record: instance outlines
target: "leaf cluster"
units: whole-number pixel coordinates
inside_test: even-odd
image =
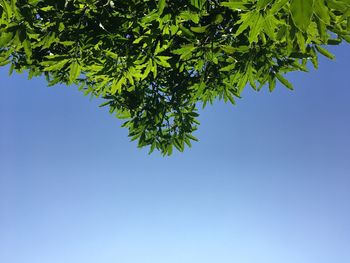
[[[199,123],[197,109],[199,103],[205,105],[219,99],[234,103],[248,84],[256,91],[267,85],[271,91],[275,88],[277,80],[291,90],[293,86],[283,75],[291,71],[307,71],[307,64],[309,60],[318,68],[318,53],[333,59],[333,55],[324,48],[328,45],[338,45],[344,40],[350,43],[350,0],[202,0],[64,0],[0,0],[0,66],[10,64],[10,71],[29,71],[29,77],[44,75],[51,86],[59,83],[78,84],[83,93],[106,99],[104,106],[109,106],[110,112],[125,120],[123,126],[128,128],[131,140],[138,140],[138,147],[149,146],[151,152],[156,148],[164,154],[172,154],[173,146],[182,152],[186,145],[191,146],[191,141],[198,140],[192,135]]]

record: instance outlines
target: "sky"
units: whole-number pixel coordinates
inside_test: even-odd
[[[14,74],[9,77],[7,68],[0,69],[0,262],[13,263],[189,263],[309,263],[350,262],[350,87],[349,83],[350,45],[330,48],[338,59],[332,61],[321,58],[319,70],[308,73],[294,73],[287,76],[296,88],[293,92],[279,85],[272,94],[266,88],[258,93],[247,87],[236,106],[219,102],[200,111],[201,125],[196,135],[201,140],[183,153],[176,152],[168,158],[156,153],[149,155],[147,149],[138,149],[135,142],[130,142],[125,129],[120,127],[122,122],[109,114],[107,109],[98,107],[100,101],[86,97],[73,86],[47,87],[44,78],[28,80],[25,74]]]

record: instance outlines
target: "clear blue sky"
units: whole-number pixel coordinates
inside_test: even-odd
[[[291,92],[280,86],[271,94],[265,90],[258,93],[246,88],[243,99],[235,106],[217,103],[201,112],[201,126],[196,135],[201,139],[191,149],[163,159],[159,154],[148,155],[146,150],[137,149],[135,143],[130,143],[125,129],[119,127],[121,123],[102,108],[96,107],[100,102],[85,97],[74,87],[59,86],[48,88],[42,78],[27,81],[25,75],[7,76],[7,69],[0,68],[0,262],[7,263],[235,263],[350,263],[350,97],[350,45],[333,49],[337,57],[336,61],[321,59],[319,71],[291,74],[290,79],[295,85],[295,91]]]

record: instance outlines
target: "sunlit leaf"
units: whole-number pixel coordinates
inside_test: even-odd
[[[78,61],[73,61],[70,66],[69,77],[69,83],[73,83],[79,76],[81,71],[81,66]]]
[[[313,12],[313,4],[314,0],[291,0],[290,9],[294,23],[301,31],[306,32],[309,25],[311,21],[311,19]]]

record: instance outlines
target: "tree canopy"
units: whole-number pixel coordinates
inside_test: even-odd
[[[10,64],[10,73],[28,71],[29,78],[44,75],[51,86],[60,83],[78,85],[80,90],[87,94],[105,99],[105,104],[118,118],[125,119],[123,126],[129,129],[130,140],[138,140],[138,147],[150,146],[150,152],[157,148],[164,154],[171,154],[173,146],[181,151],[195,139],[193,133],[199,125],[197,107],[221,99],[234,103],[248,84],[257,91],[266,86],[273,92],[277,80],[290,90],[293,86],[283,75],[291,71],[307,71],[308,61],[317,69],[318,53],[332,59],[333,55],[326,50],[325,45],[339,45],[343,40],[350,42],[350,0],[158,0],[9,0],[0,0],[0,66]]]

